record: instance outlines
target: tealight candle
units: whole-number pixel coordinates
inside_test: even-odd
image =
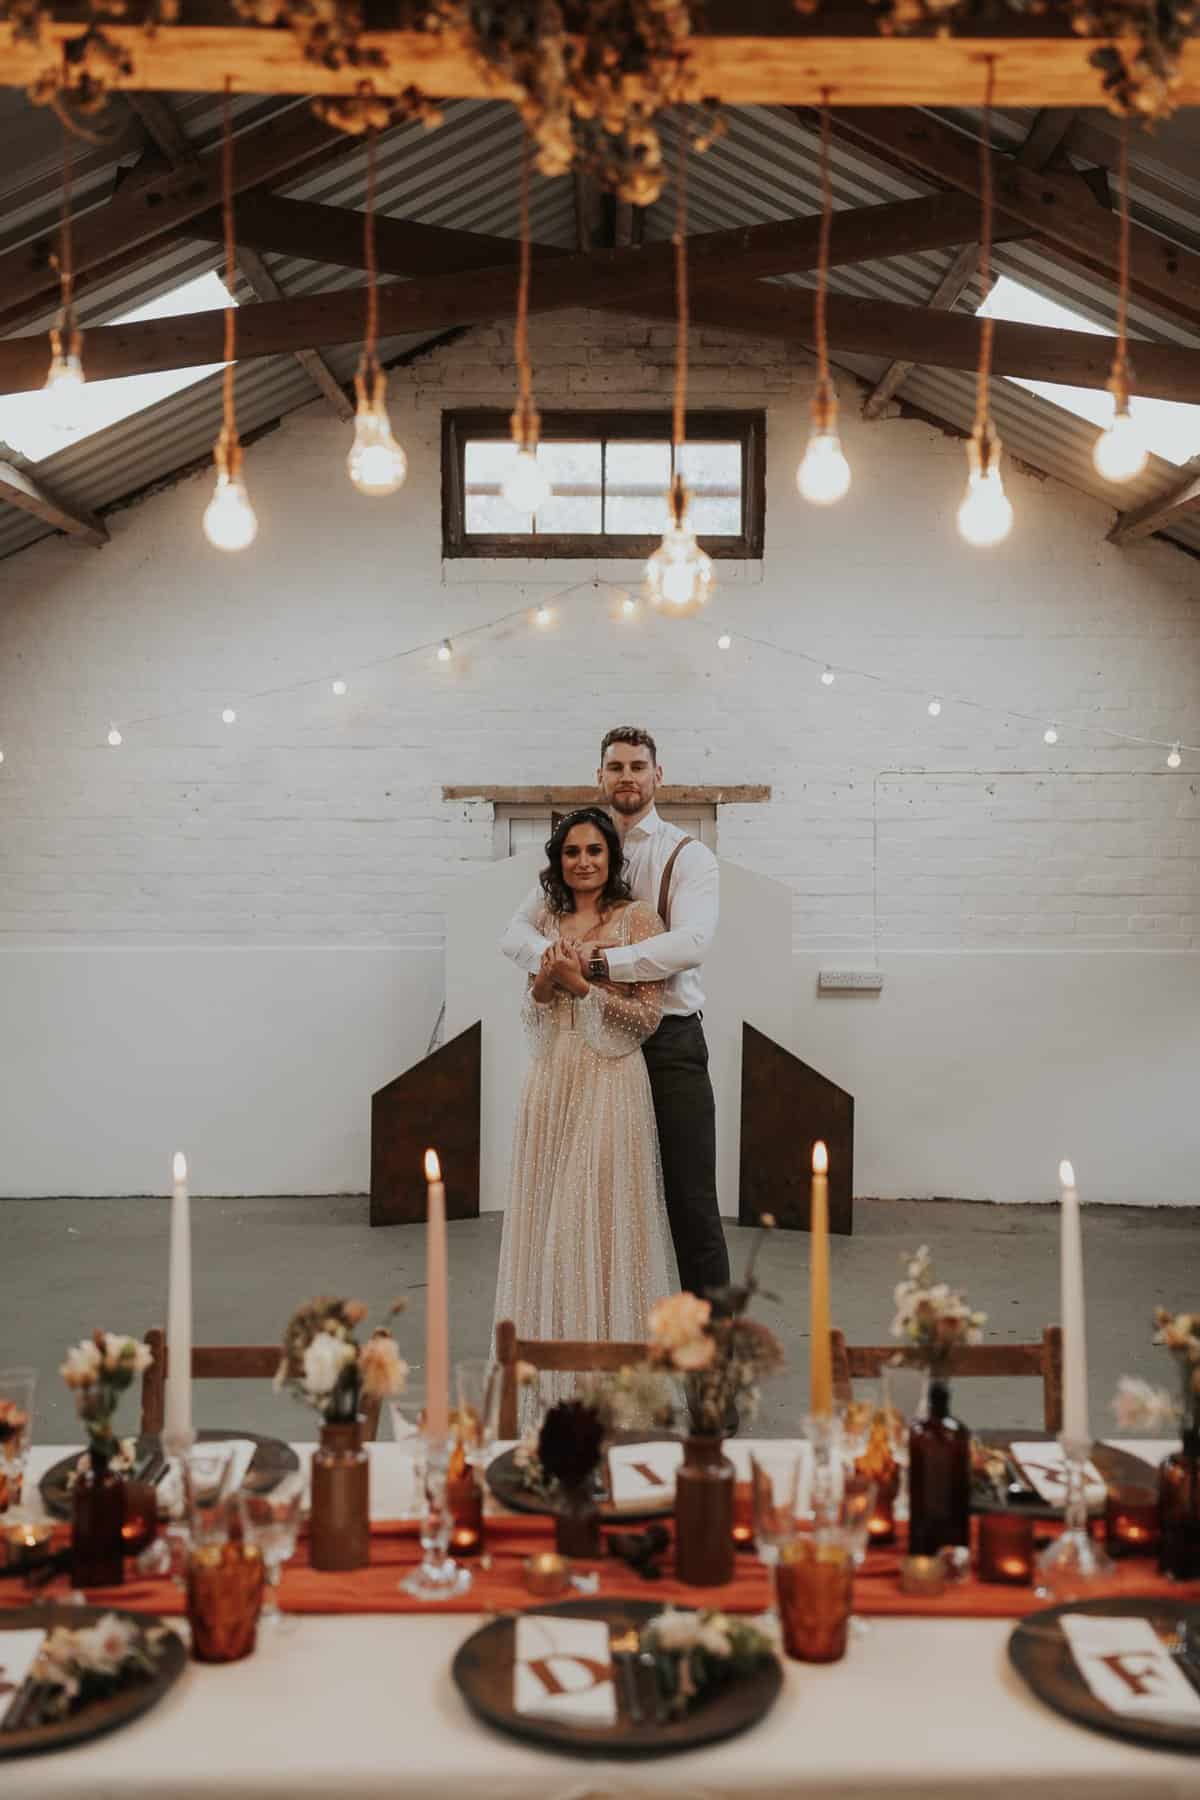
[[[50,1523],[25,1520],[6,1525],[4,1532],[6,1566],[28,1573],[44,1561],[49,1553],[53,1528]]]
[[[557,1553],[548,1551],[534,1554],[525,1559],[524,1568],[526,1584],[532,1594],[542,1598],[557,1597],[566,1591],[570,1583],[571,1564],[568,1558]]]
[[[1032,1519],[1014,1513],[982,1513],[978,1522],[978,1576],[982,1582],[1024,1586],[1032,1581],[1034,1566],[1034,1528]]]
[[[752,1482],[739,1482],[735,1484],[731,1535],[735,1548],[741,1550],[753,1549],[755,1540],[755,1522],[753,1489]]]
[[[946,1578],[944,1565],[940,1557],[933,1555],[912,1555],[902,1559],[900,1567],[900,1589],[907,1594],[934,1598],[944,1592]]]
[[[464,1476],[447,1481],[447,1503],[452,1519],[450,1550],[457,1555],[475,1555],[481,1550],[483,1541],[483,1491],[473,1471],[468,1468]]]
[[[1157,1496],[1152,1489],[1131,1485],[1118,1485],[1107,1492],[1105,1518],[1105,1540],[1108,1551],[1114,1557],[1149,1554],[1157,1550],[1159,1531]]]

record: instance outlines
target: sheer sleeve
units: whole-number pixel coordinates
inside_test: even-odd
[[[542,1004],[535,1000],[532,992],[535,976],[531,973],[527,979],[521,1011],[521,1019],[529,1055],[535,1060],[545,1056],[551,1047],[555,1030],[556,998]],[[543,936],[547,934],[548,921],[542,908],[530,922],[532,929]]]
[[[610,982],[594,983],[585,999],[576,1002],[576,1021],[581,1034],[592,1049],[602,1056],[617,1057],[631,1054],[656,1030],[661,1018],[665,981],[645,981],[618,985]],[[662,933],[664,927],[655,909],[636,901],[621,916],[622,936],[624,943],[635,943]]]

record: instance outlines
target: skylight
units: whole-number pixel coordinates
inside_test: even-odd
[[[0,396],[0,442],[37,463],[129,417],[219,371],[224,365],[219,362],[173,370],[86,382],[77,395],[77,427],[65,431],[52,417],[50,398],[43,390]],[[209,272],[114,320],[115,325],[226,307],[232,303],[225,285],[215,272]],[[83,360],[86,374],[86,333]]]
[[[1130,405],[1131,414],[1139,423],[1146,443],[1156,455],[1178,466],[1200,452],[1200,406],[1169,401],[1134,397]],[[978,313],[1000,319],[1074,330],[1105,336],[1115,335],[1068,308],[1049,299],[1006,276],[1000,276]],[[1113,407],[1108,391],[1013,377],[1003,378],[1103,428],[1111,422]],[[1131,346],[1136,372],[1136,344]]]

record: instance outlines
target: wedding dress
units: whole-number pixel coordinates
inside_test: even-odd
[[[640,1044],[658,1027],[664,983],[594,984],[583,1000],[558,989],[546,1005],[533,1001],[530,980],[521,1012],[532,1059],[517,1112],[494,1320],[513,1319],[520,1337],[645,1342],[649,1308],[676,1285],[650,1083]],[[664,929],[652,907],[634,901],[589,934],[626,945],[658,934]],[[541,1404],[571,1395],[577,1382],[572,1375],[541,1376]],[[536,927],[547,938],[560,936],[558,916],[546,911]],[[531,1422],[536,1403],[522,1404],[522,1423]]]

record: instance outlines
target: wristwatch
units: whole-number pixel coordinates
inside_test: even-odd
[[[609,970],[607,956],[602,952],[598,951],[593,954],[586,965],[587,978],[591,981],[609,980]]]

